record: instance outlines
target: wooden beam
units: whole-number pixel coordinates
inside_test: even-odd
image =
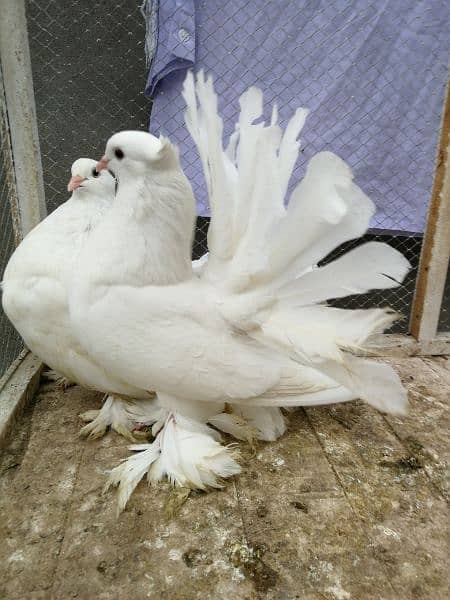
[[[436,337],[450,254],[450,148],[449,144],[450,126],[450,85],[447,86],[441,132],[434,181],[427,222],[422,248],[417,281],[411,314],[410,327],[411,334],[419,341],[429,341]]]
[[[7,188],[7,197],[9,202],[13,228],[14,232],[15,245],[17,246],[23,238],[22,227],[20,216],[19,204],[16,187],[16,182],[9,127],[9,123],[4,86],[2,69],[0,63],[0,133],[2,160],[3,164],[2,166]]]
[[[40,376],[43,366],[40,360],[29,351],[24,358],[17,364],[16,368],[9,373],[9,378],[5,381],[3,386],[0,390],[0,448],[5,447],[16,422],[21,415],[25,406],[31,401],[39,385]]]
[[[450,355],[450,333],[443,333],[430,340],[424,341],[420,341],[409,335],[387,334],[379,334],[369,339],[364,348],[358,354],[362,356],[371,357],[398,357],[417,356]]]
[[[46,214],[46,209],[34,95],[31,65],[24,0],[0,0],[0,56],[9,128],[9,134],[14,164],[18,206],[11,205],[17,212],[20,220],[22,237],[28,233]]]

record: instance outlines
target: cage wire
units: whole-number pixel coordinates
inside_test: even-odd
[[[1,234],[0,253],[0,271],[2,275],[15,246],[16,238],[13,223],[13,211],[11,200],[15,191],[15,178],[10,146],[2,73],[0,68],[0,230]],[[0,305],[0,380],[21,352],[23,345],[19,336],[10,323]]]
[[[439,321],[438,326],[438,332],[446,333],[450,333],[450,263],[448,268],[443,298],[441,306]]]
[[[322,4],[319,13],[314,15],[315,2],[254,2],[224,2],[207,2],[185,2],[181,17],[189,5],[206,14],[201,24],[196,13],[197,33],[208,48],[208,55],[202,58],[205,70],[213,75],[225,121],[225,132],[238,113],[237,95],[254,82],[263,88],[268,105],[278,98],[281,125],[299,104],[313,109],[301,138],[306,140],[295,176],[299,179],[309,158],[319,150],[330,149],[343,157],[355,171],[357,181],[376,203],[384,207],[366,237],[338,248],[326,261],[365,241],[374,240],[389,242],[409,259],[413,267],[402,287],[340,300],[337,305],[350,308],[389,306],[405,316],[392,331],[407,332],[422,240],[421,228],[412,226],[417,209],[409,203],[413,195],[420,196],[420,221],[424,223],[431,189],[435,151],[446,76],[441,56],[433,56],[428,69],[428,97],[421,96],[435,111],[423,119],[414,103],[398,107],[398,98],[416,90],[419,65],[414,63],[421,35],[398,41],[406,19],[416,19],[415,30],[440,33],[434,11],[412,14],[399,3],[390,3],[393,9],[388,22],[378,28],[377,2],[360,3],[358,15],[349,14],[347,4],[336,0]],[[170,42],[172,51],[185,67],[194,43],[192,32],[180,22],[179,3],[165,0],[131,1],[77,0],[66,4],[52,0],[27,0],[27,16],[47,206],[50,212],[68,197],[65,188],[71,163],[80,156],[100,157],[107,137],[121,129],[148,129],[152,101],[143,94],[148,70],[158,68],[158,54]],[[199,198],[203,192],[198,158],[194,150],[183,156],[183,145],[192,145],[183,122],[183,107],[170,95],[170,85],[179,85],[186,70],[175,71],[150,91],[154,101],[150,124],[152,132],[163,132],[180,145],[186,172]],[[196,259],[206,251],[207,217],[199,217],[193,252]],[[395,45],[404,64],[399,77],[383,49]],[[385,168],[381,189],[375,188],[370,179],[374,164]],[[287,19],[268,18],[267,6],[283,7]],[[354,40],[365,35],[367,23],[374,23],[374,30],[361,49]],[[258,24],[247,36],[255,38],[250,46],[242,36],[250,19]],[[291,57],[289,68],[276,64],[280,49]],[[396,168],[395,164],[408,154],[408,169]],[[448,311],[444,306],[440,325],[448,323]],[[261,84],[272,71],[275,75],[267,86]],[[351,118],[359,108],[358,120]],[[330,69],[326,56],[335,65]]]
[[[67,185],[71,164],[79,157],[99,158],[103,153],[106,140],[119,129],[148,129],[150,102],[144,95],[143,90],[146,72],[145,45],[145,24],[137,1],[106,1],[76,0],[67,4],[54,0],[29,0],[26,4],[27,21],[41,152],[47,208],[50,212],[67,199]]]

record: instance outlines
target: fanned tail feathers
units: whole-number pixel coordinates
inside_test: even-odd
[[[354,182],[351,168],[332,152],[320,152],[309,161],[304,178],[294,188],[286,209],[284,203],[289,182],[299,154],[298,138],[307,114],[305,109],[298,109],[283,132],[278,124],[276,106],[268,125],[261,121],[263,110],[262,92],[256,88],[249,88],[240,98],[240,118],[224,152],[222,138],[222,122],[217,113],[217,102],[211,81],[200,72],[195,83],[192,73],[187,76],[184,93],[187,104],[186,122],[199,151],[208,185],[211,203],[211,220],[209,240],[209,259],[201,276],[220,287],[223,300],[220,310],[232,327],[245,332],[262,344],[273,348],[300,364],[309,365],[331,377],[342,390],[341,399],[359,396],[382,409],[400,413],[405,407],[405,397],[397,377],[390,367],[349,360],[349,351],[361,348],[369,336],[390,326],[397,316],[392,310],[381,308],[354,311],[331,308],[325,304],[327,300],[400,286],[411,265],[398,251],[383,243],[371,242],[360,246],[324,266],[317,265],[343,243],[360,237],[366,232],[375,210],[374,204]],[[377,400],[374,377],[382,377],[387,400]],[[321,398],[327,397],[328,391],[321,390]]]

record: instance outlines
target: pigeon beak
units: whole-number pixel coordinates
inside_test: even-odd
[[[99,173],[103,170],[107,169],[108,165],[108,161],[109,162],[105,154],[97,163],[96,167],[96,171]]]
[[[68,184],[67,189],[70,192],[72,192],[80,187],[85,178],[82,177],[78,175],[74,175],[76,176],[72,176]]]

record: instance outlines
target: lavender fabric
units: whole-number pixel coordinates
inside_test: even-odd
[[[423,232],[430,194],[450,49],[450,3],[446,0],[352,0],[305,1],[280,0],[276,2],[249,0],[159,0],[157,53],[148,74],[146,93],[154,98],[150,129],[155,134],[164,133],[179,145],[183,166],[193,185],[200,215],[208,216],[208,202],[199,159],[184,125],[184,102],[180,93],[186,70],[203,68],[213,75],[226,136],[230,134],[238,113],[238,97],[249,85],[257,85],[264,90],[268,117],[271,105],[276,99],[279,109],[280,121],[283,126],[299,105],[312,110],[302,134],[303,148],[292,184],[302,176],[307,161],[316,152],[325,149],[333,150],[351,165],[358,183],[375,202],[378,209],[371,227],[409,232]]]

